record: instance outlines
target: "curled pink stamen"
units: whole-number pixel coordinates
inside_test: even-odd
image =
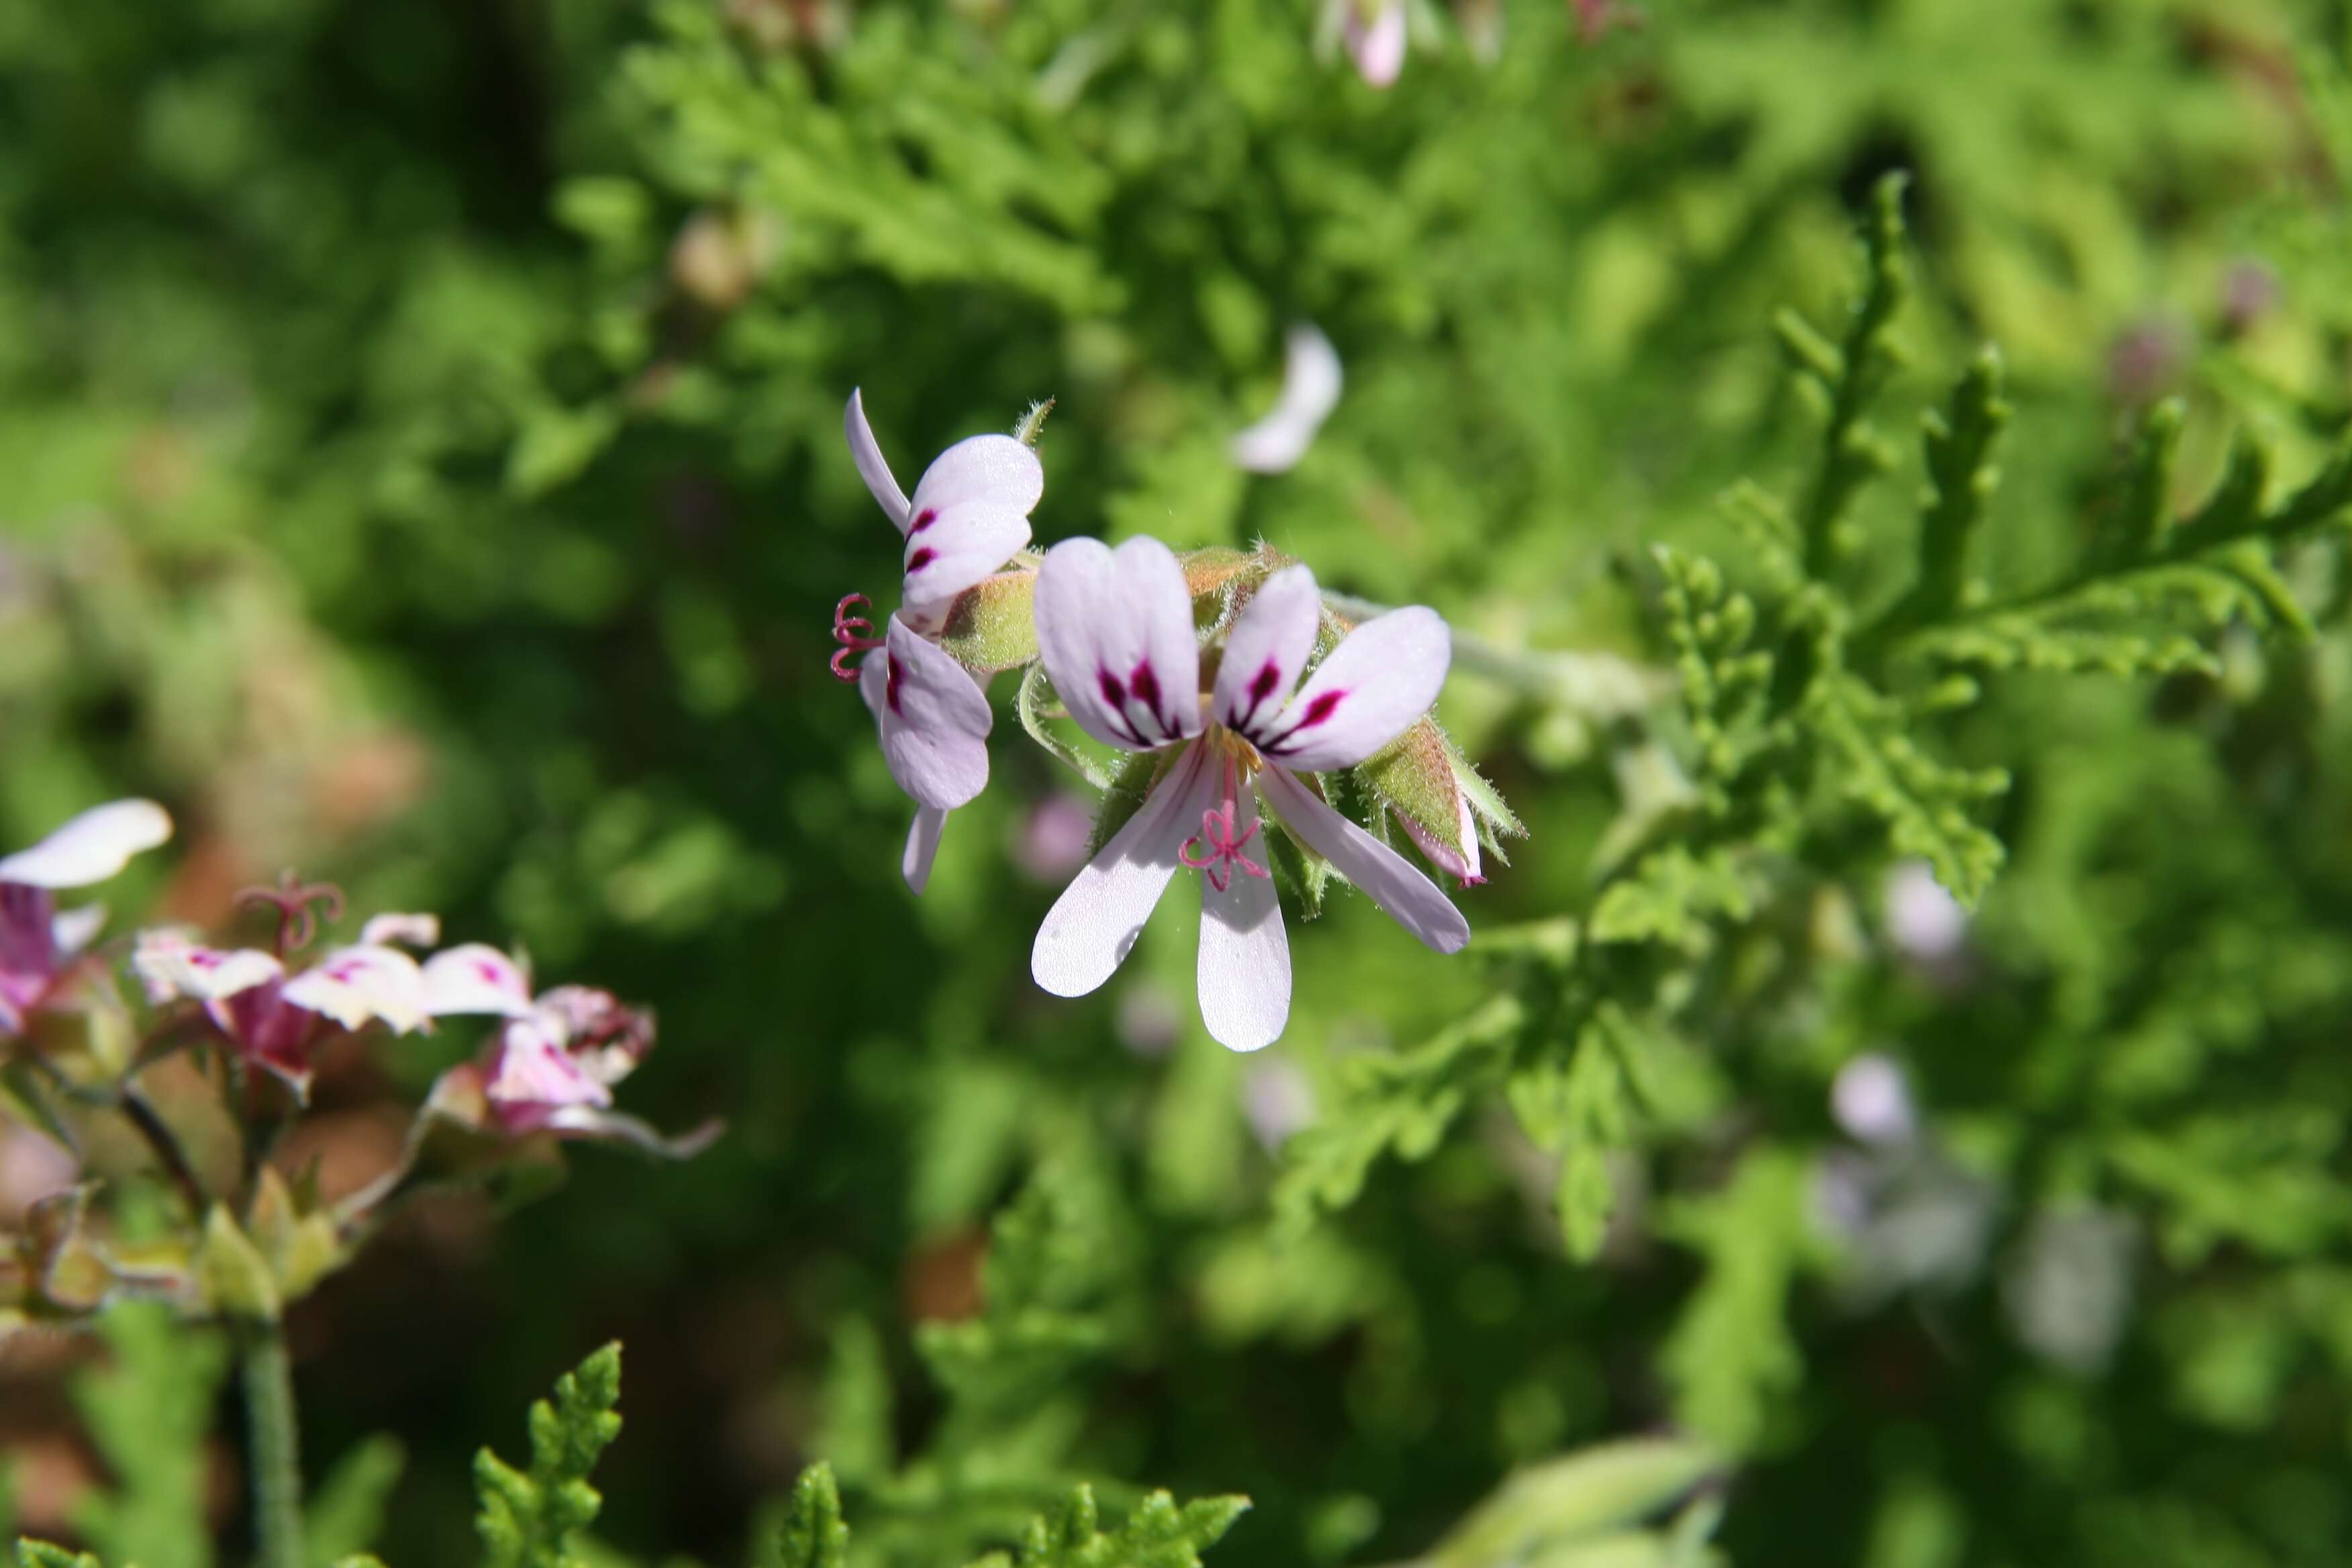
[[[1265,879],[1269,870],[1247,858],[1244,849],[1259,827],[1255,822],[1236,836],[1235,805],[1229,800],[1224,805],[1202,811],[1202,833],[1180,845],[1177,858],[1185,868],[1201,870],[1213,888],[1222,893],[1228,889],[1234,871]],[[1208,848],[1195,850],[1205,843]]]
[[[841,646],[830,658],[829,666],[835,678],[845,683],[855,683],[858,679],[857,670],[845,662],[853,657],[883,645],[885,638],[873,635],[873,623],[863,616],[850,614],[853,606],[870,606],[870,601],[864,594],[853,593],[843,597],[835,606],[833,637]]]

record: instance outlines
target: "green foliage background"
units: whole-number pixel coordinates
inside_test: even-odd
[[[185,832],[166,898],[188,914],[289,862],[656,1005],[664,1039],[631,1104],[668,1126],[722,1110],[730,1135],[677,1170],[581,1156],[566,1192],[487,1231],[469,1210],[402,1229],[295,1317],[314,1475],[388,1429],[410,1456],[381,1549],[390,1563],[452,1562],[469,1548],[468,1456],[594,1344],[628,1342],[627,1429],[602,1468],[599,1533],[632,1552],[732,1555],[806,1459],[829,1459],[851,1504],[851,1562],[947,1563],[1010,1543],[1084,1479],[1119,1514],[1154,1488],[1254,1498],[1221,1563],[1387,1562],[1421,1554],[1519,1462],[1676,1422],[1742,1456],[1719,1540],[1744,1563],[2326,1563],[2351,1548],[2352,1190],[2340,1148],[2352,1101],[2352,636],[2334,505],[2292,506],[2352,421],[2341,182],[2352,174],[2344,7],[2262,0],[1659,0],[1592,38],[1558,0],[1426,9],[1402,81],[1376,93],[1318,45],[1308,1],[456,0],[0,1],[0,843],[134,789],[171,803]],[[1244,1113],[1273,1080],[1198,1033],[1185,920],[1163,918],[1104,997],[1064,1005],[1028,983],[1028,937],[1051,896],[1011,855],[1027,812],[1068,784],[1001,725],[995,789],[957,820],[920,903],[895,873],[905,815],[856,700],[824,675],[830,605],[896,564],[837,434],[855,384],[899,471],[1051,394],[1040,538],[1149,530],[1181,545],[1269,542],[1351,593],[1426,603],[1498,646],[1612,652],[1680,674],[1687,700],[1625,711],[1566,679],[1455,679],[1443,713],[1532,831],[1469,910],[1474,956],[1434,960],[1348,896],[1298,936],[1299,1004],[1275,1056],[1313,1085],[1323,1120],[1277,1156]],[[1982,1199],[1985,1243],[1946,1273],[1885,1287],[1819,1216],[1834,1069],[1866,1048],[1906,1064],[1936,1151]],[[2054,1362],[2020,1336],[2019,1279],[2086,1214],[2127,1259],[2129,1312],[2112,1354]],[[1274,394],[1283,325],[1310,318],[1338,343],[1349,387],[1322,439],[1290,475],[1245,478],[1223,446]],[[1884,941],[1879,889],[1899,854],[1987,889],[1960,973],[1923,972]],[[1850,330],[1879,175],[1901,169],[1903,301]],[[1125,1047],[1159,995],[1181,1021],[1165,1055]],[[413,1093],[449,1047],[402,1046],[381,1070]],[[2242,322],[2224,304],[2252,258],[2277,296]],[[327,1109],[363,1117],[383,1085],[347,1069]]]

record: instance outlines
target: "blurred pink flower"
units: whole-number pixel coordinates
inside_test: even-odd
[[[73,958],[95,935],[104,911],[96,906],[59,914],[54,892],[92,885],[120,873],[131,856],[167,842],[173,828],[168,814],[152,802],[132,798],[96,807],[74,817],[31,847],[0,859],[0,1038],[22,1033],[27,1015],[47,1002]]]

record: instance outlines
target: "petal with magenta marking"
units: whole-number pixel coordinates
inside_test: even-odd
[[[883,650],[868,655],[860,671],[862,692],[876,715],[885,757],[898,785],[920,805],[944,810],[965,804],[981,793],[988,780],[989,763],[985,742],[993,723],[991,710],[974,678],[951,657],[894,616]]]
[[[1198,645],[1182,568],[1162,542],[1140,536],[1113,549],[1092,538],[1068,541],[1048,552],[1036,584],[1034,611],[1040,651],[1048,675],[1072,718],[1098,741],[1130,751],[1150,751],[1195,735],[1201,729]]]
[[[1451,634],[1443,618],[1424,605],[1393,610],[1357,627],[1320,663],[1281,715],[1255,726],[1250,738],[1267,757],[1298,772],[1321,772],[1355,765],[1378,752],[1430,709],[1443,686],[1450,661]]]

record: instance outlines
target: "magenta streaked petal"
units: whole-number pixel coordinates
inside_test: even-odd
[[[1356,627],[1322,660],[1281,714],[1254,725],[1249,737],[1269,759],[1298,772],[1321,772],[1352,766],[1381,749],[1429,710],[1442,689],[1450,662],[1451,633],[1443,618],[1426,606],[1411,606],[1384,614]]]
[[[1182,567],[1163,543],[1140,536],[1113,549],[1092,538],[1067,541],[1047,553],[1035,587],[1035,619],[1042,660],[1071,717],[1098,741],[1129,751],[1151,750],[1190,738],[1200,731],[1198,645]]]
[[[421,972],[426,1010],[434,1016],[482,1015],[518,1016],[529,1014],[532,1005],[529,973],[521,963],[496,948],[481,943],[466,943],[435,954],[423,964]]]
[[[1467,943],[1471,933],[1465,919],[1434,884],[1391,849],[1343,816],[1281,766],[1268,766],[1258,775],[1259,787],[1289,830],[1424,944],[1441,953],[1455,952]]]
[[[895,781],[919,805],[943,810],[967,804],[984,789],[990,773],[986,743],[993,716],[975,678],[950,655],[894,616],[881,657],[870,656],[861,673],[861,687],[876,712],[882,747]]]
[[[909,614],[927,622],[941,617],[951,599],[998,571],[1030,541],[1029,515],[1043,496],[1043,468],[1034,452],[1013,437],[993,435],[971,437],[944,451],[921,476],[910,505],[921,527],[909,531],[901,595]]]

